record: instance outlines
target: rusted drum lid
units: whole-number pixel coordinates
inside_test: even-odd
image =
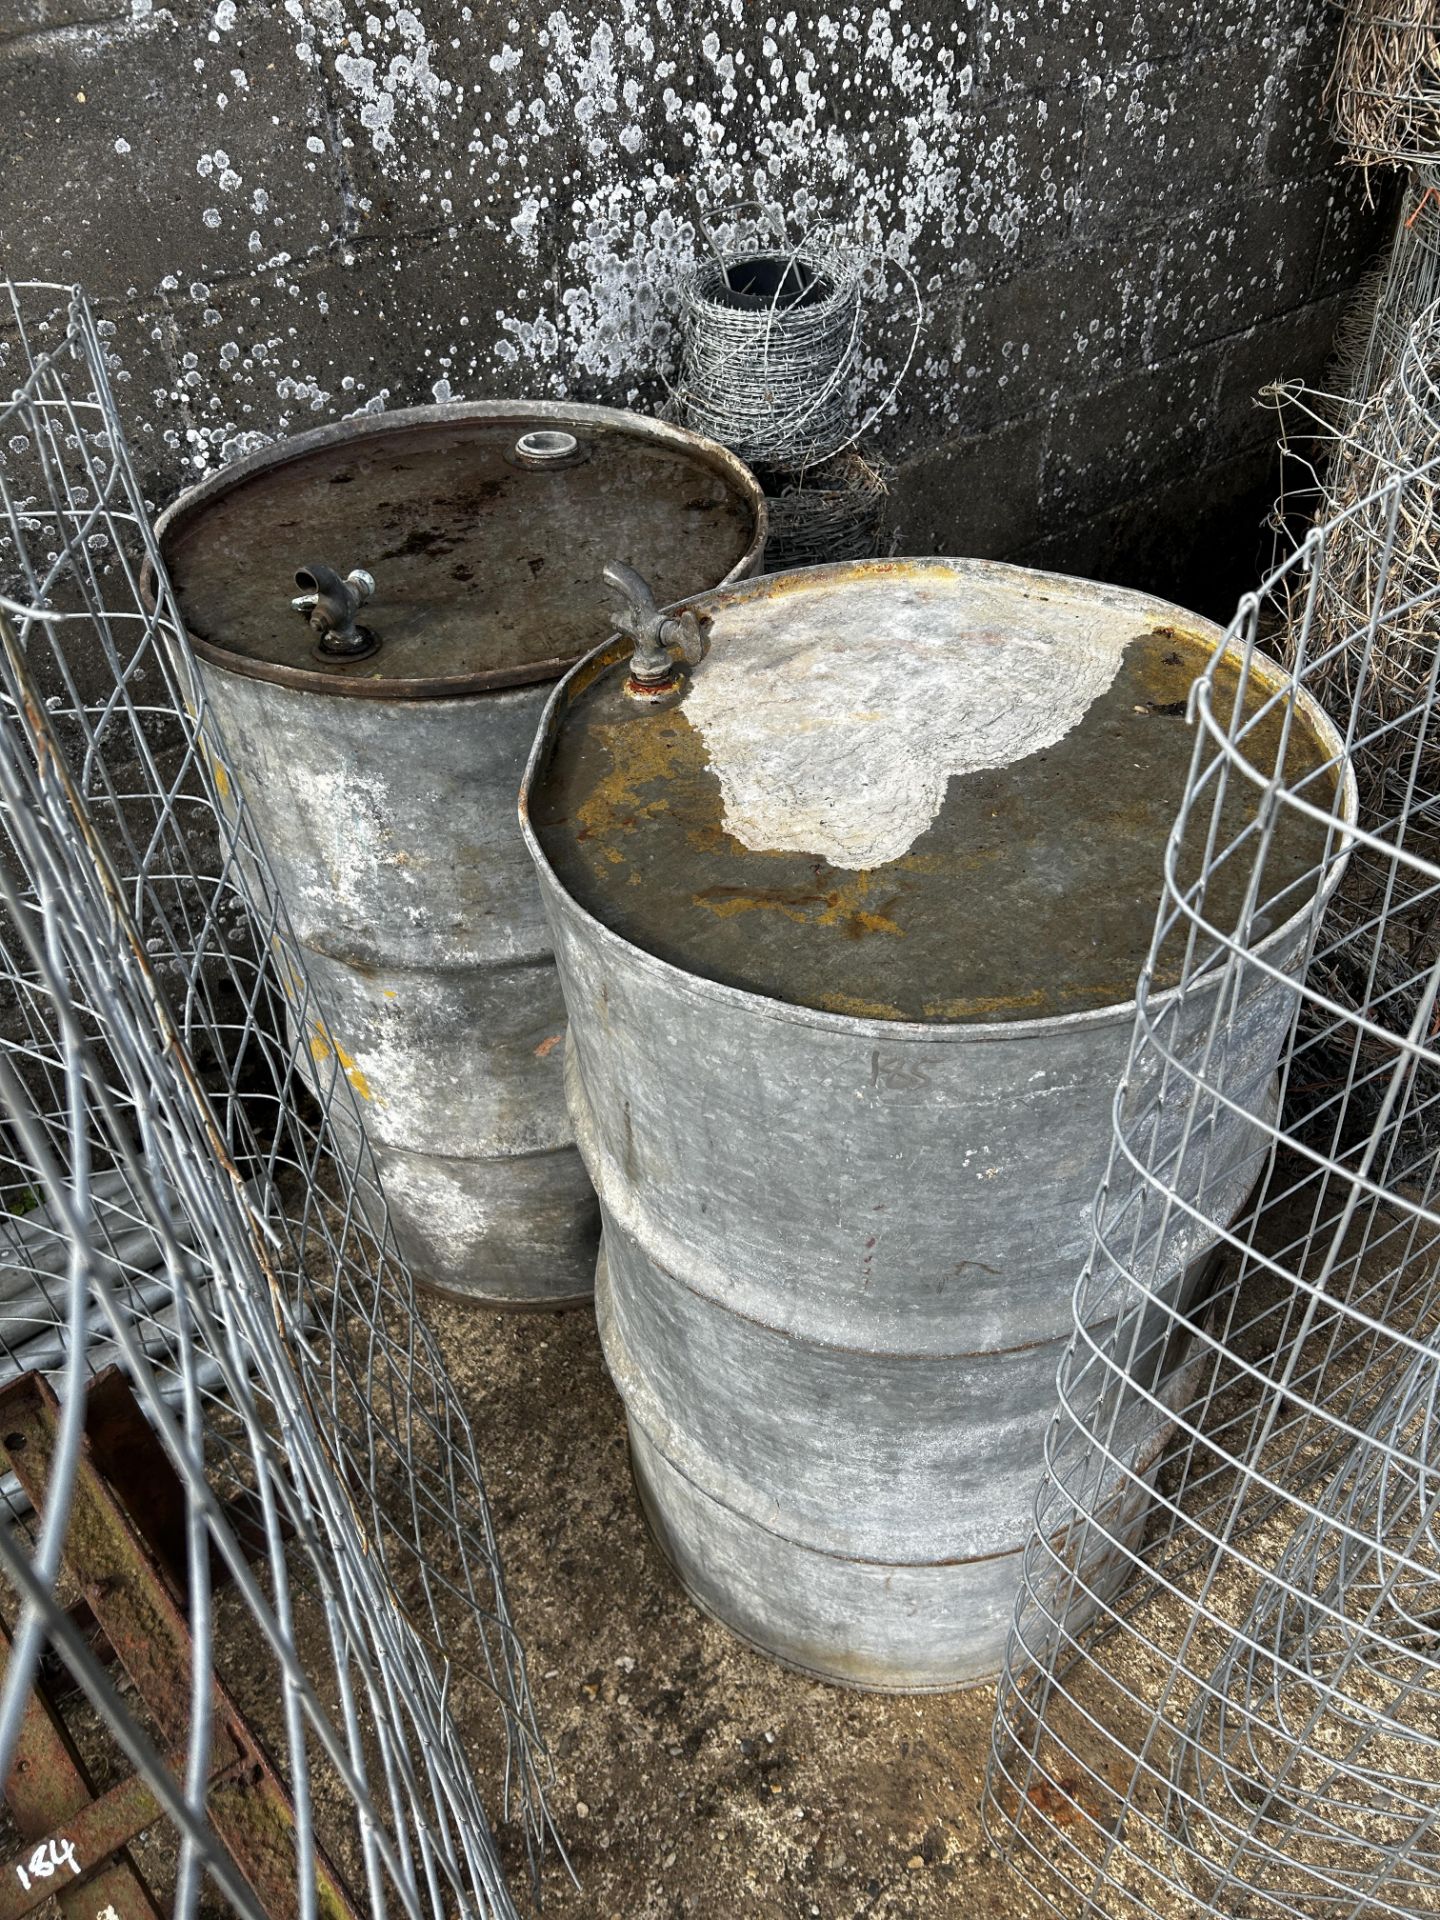
[[[753,571],[763,548],[764,512],[760,489],[746,468],[724,449],[678,428],[613,409],[508,402],[415,409],[320,429],[233,464],[182,497],[160,521],[161,547],[189,633],[201,655],[234,671],[317,691],[389,698],[435,697],[553,679],[605,635],[609,619],[597,585],[604,562],[630,557],[652,570],[666,598],[679,598]],[[322,658],[306,614],[295,610],[296,572],[316,562],[345,577],[357,568],[373,576],[374,590],[355,614],[361,630],[380,644],[359,658]]]
[[[560,883],[589,914],[642,949],[706,979],[836,1015],[940,1023],[1051,1019],[1129,1001],[1153,931],[1166,840],[1175,821],[1193,751],[1186,696],[1223,638],[1216,627],[1152,597],[1007,566],[940,560],[855,563],[747,582],[696,601],[708,649],[671,707],[643,707],[626,690],[630,642],[611,642],[556,692],[547,744],[537,748],[527,800],[533,830]],[[1334,743],[1312,703],[1285,734],[1284,777],[1327,807],[1335,791]],[[1285,675],[1263,658],[1251,664],[1244,710],[1264,714],[1247,738],[1247,755],[1268,773],[1282,744]],[[1300,910],[1325,838],[1285,810],[1265,868],[1267,896],[1294,880]],[[1209,913],[1239,915],[1251,862],[1233,858],[1209,884]],[[1259,787],[1231,779],[1225,833],[1255,816]],[[1218,666],[1216,709],[1229,714],[1238,686],[1239,653]]]

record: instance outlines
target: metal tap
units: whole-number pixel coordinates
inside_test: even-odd
[[[292,607],[306,614],[309,623],[319,636],[314,650],[325,659],[356,659],[375,651],[380,643],[375,635],[355,623],[360,608],[375,592],[374,576],[357,567],[343,578],[326,565],[313,563],[296,571],[295,582],[303,591],[292,600]]]
[[[625,604],[616,618],[617,629],[635,642],[624,691],[634,701],[654,708],[675,704],[683,696],[685,672],[701,660],[707,647],[697,615],[689,609],[678,617],[661,614],[649,583],[632,567],[615,561],[604,568],[604,580],[623,596]]]

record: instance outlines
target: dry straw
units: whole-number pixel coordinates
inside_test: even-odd
[[[1348,0],[1336,63],[1329,87],[1338,130],[1350,147],[1352,160],[1366,167],[1440,161],[1440,20],[1433,0]]]

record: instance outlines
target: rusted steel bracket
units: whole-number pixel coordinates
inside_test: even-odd
[[[97,1465],[93,1439],[87,1434],[76,1472],[64,1553],[67,1570],[155,1725],[173,1773],[183,1776],[194,1649],[177,1591]],[[94,1899],[98,1876],[118,1871],[116,1851],[164,1815],[148,1785],[135,1775],[96,1799],[71,1755],[68,1772],[58,1771],[51,1749],[42,1790],[14,1771],[4,1787],[27,1843],[23,1854],[0,1867],[0,1920],[19,1920],[54,1894],[71,1920],[81,1920],[82,1906],[65,1907],[64,1894],[84,1889],[83,1920],[107,1920],[105,1905],[113,1906],[116,1920],[152,1920],[155,1910],[142,1884],[121,1886],[128,1904]],[[271,1920],[298,1920],[300,1905],[293,1804],[262,1742],[217,1675],[210,1682],[214,1731],[206,1809],[214,1832]],[[0,1453],[18,1477],[37,1513],[43,1516],[60,1416],[57,1398],[42,1376],[31,1372],[0,1391]],[[318,1920],[359,1920],[358,1912],[334,1867],[317,1844],[314,1870]],[[24,1723],[39,1742],[56,1721],[46,1701],[36,1699]],[[107,1415],[125,1431],[129,1418],[111,1397]],[[23,1820],[13,1789],[32,1813]]]
[[[65,1920],[92,1920],[112,1912],[118,1920],[160,1920],[159,1910],[124,1845],[159,1815],[153,1796],[138,1778],[97,1799],[88,1772],[51,1701],[38,1685],[28,1700],[11,1769],[3,1785],[4,1797],[26,1850],[0,1872],[0,1906],[14,1920],[53,1895]],[[147,1804],[143,1819],[117,1807],[116,1796],[139,1791]],[[0,1620],[0,1680],[8,1666],[12,1638]],[[82,1858],[95,1863],[87,1875],[79,1865]]]
[[[85,1429],[93,1461],[180,1599],[185,1602],[189,1577],[186,1497],[182,1483],[156,1433],[145,1418],[121,1369],[112,1365],[90,1381],[86,1404]],[[237,1541],[251,1562],[269,1551],[255,1502],[234,1498],[221,1504]],[[210,1574],[212,1588],[229,1584],[230,1574],[226,1561],[211,1543]],[[281,1520],[286,1539],[294,1529]]]
[[[124,1373],[116,1365],[103,1370],[88,1385],[85,1425],[92,1458],[184,1608],[188,1607],[189,1569],[184,1488],[167,1454],[141,1412]],[[237,1542],[252,1562],[270,1550],[254,1498],[243,1496],[221,1503]],[[46,1649],[39,1681],[54,1707],[78,1691],[78,1683],[54,1649]],[[110,1666],[117,1658],[83,1599],[67,1610],[98,1659]],[[230,1566],[212,1543],[209,1556],[211,1591],[220,1590],[231,1582]],[[280,1529],[286,1539],[293,1536],[293,1527],[280,1516]]]

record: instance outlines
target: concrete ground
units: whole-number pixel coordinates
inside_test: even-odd
[[[994,1692],[898,1699],[842,1691],[793,1675],[753,1652],[698,1612],[678,1587],[645,1528],[631,1484],[621,1406],[607,1377],[591,1314],[499,1316],[431,1300],[425,1303],[472,1418],[505,1561],[513,1616],[528,1650],[541,1724],[553,1748],[558,1780],[551,1800],[581,1885],[576,1890],[556,1863],[544,1874],[543,1911],[554,1920],[724,1920],[749,1914],[787,1920],[1032,1914],[1039,1906],[985,1843],[977,1812]],[[513,1835],[502,1834],[518,1897],[524,1906],[524,1865]],[[475,1731],[494,1782],[493,1716]]]

